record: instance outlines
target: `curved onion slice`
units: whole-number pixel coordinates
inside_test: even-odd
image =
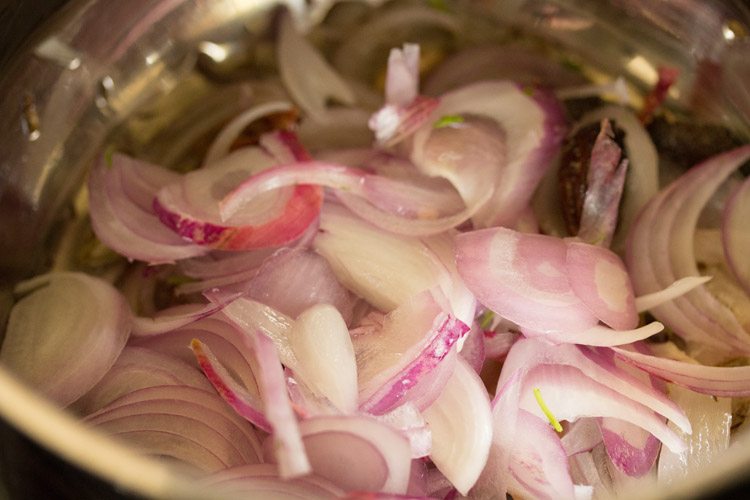
[[[239,183],[252,174],[270,167],[276,163],[276,159],[262,149],[250,147],[237,150],[214,165],[190,172],[177,181],[160,189],[154,200],[154,210],[164,224],[186,240],[216,248],[231,250],[242,250],[281,245],[297,239],[317,217],[322,201],[322,192],[320,188],[306,185],[299,185],[280,192],[267,193],[257,196],[243,207],[243,212],[225,220],[220,214],[220,200]]]
[[[536,187],[558,150],[564,134],[565,122],[562,108],[553,96],[536,88],[530,96],[515,83],[504,81],[487,81],[473,84],[443,95],[439,105],[432,113],[436,119],[448,115],[461,115],[487,118],[495,122],[506,134],[506,148],[505,160],[494,178],[494,192],[490,201],[474,219],[481,226],[499,225],[512,225],[516,217],[525,210]],[[411,156],[414,163],[430,174],[448,176],[457,187],[473,180],[469,175],[459,179],[452,166],[431,165],[425,155],[427,142],[435,130],[430,126],[424,126],[414,134]],[[466,198],[467,205],[472,205]]]
[[[86,422],[95,425],[100,425],[119,420],[122,426],[122,421],[153,415],[163,418],[163,416],[176,417],[175,424],[183,421],[186,427],[195,427],[202,430],[182,428],[176,424],[172,430],[176,432],[184,432],[186,437],[199,437],[201,432],[207,427],[217,433],[223,441],[223,446],[232,457],[233,463],[260,463],[262,456],[260,442],[248,423],[231,413],[223,402],[215,393],[196,390],[185,392],[181,386],[160,386],[145,391],[160,392],[159,396],[152,393],[145,398],[141,397],[143,391],[137,391],[107,407],[86,418]],[[200,440],[201,442],[217,440],[213,435]],[[170,389],[175,393],[170,395]]]
[[[213,426],[203,421],[198,416],[188,416],[159,413],[136,413],[136,414],[112,419],[94,418],[87,421],[101,430],[121,439],[142,452],[150,455],[173,458],[186,463],[203,472],[211,472],[246,463],[242,456],[234,447],[232,442],[215,430]]]
[[[288,335],[293,323],[293,319],[268,306],[241,296],[227,304],[222,311],[225,316],[242,331],[247,335],[252,335],[259,330],[273,342],[281,362],[285,366],[294,370],[297,363],[296,357],[289,344]],[[207,297],[214,302],[223,302],[222,298],[214,294],[206,293]]]
[[[617,365],[614,361],[615,350],[608,348],[591,348],[569,344],[553,345],[542,340],[525,338],[517,341],[513,346],[506,360],[498,385],[502,386],[519,370],[523,373],[541,365],[574,367],[590,379],[616,393],[621,400],[629,399],[669,419],[685,432],[690,433],[690,423],[680,409],[662,392],[632,375]],[[544,391],[545,400],[550,396]]]
[[[341,416],[337,417],[315,417],[300,422],[300,430],[314,473],[333,482],[346,490],[379,492],[398,494],[406,493],[410,478],[411,452],[408,440],[391,427],[371,417],[361,416]]]
[[[104,280],[80,273],[62,272],[44,275],[26,283],[25,288],[33,290],[16,303],[11,312],[0,352],[0,361],[61,406],[68,405],[90,390],[110,369],[123,349],[131,331],[132,317],[129,308],[122,295]]]
[[[259,371],[258,376],[263,402],[264,413],[273,430],[271,438],[273,443],[274,455],[278,463],[281,477],[286,478],[291,478],[304,475],[311,471],[311,466],[301,438],[301,432],[287,393],[283,369],[274,345],[262,332],[257,332],[252,338],[254,350],[257,357]]]
[[[357,369],[354,350],[346,323],[336,308],[327,304],[320,304],[311,307],[299,315],[288,334],[290,346],[298,361],[295,367],[295,372],[304,382],[309,387],[319,394],[326,397],[343,413],[353,413],[358,406]]]
[[[219,471],[203,479],[200,484],[205,486],[205,494],[197,492],[198,497],[208,497],[218,495],[228,495],[232,498],[238,497],[251,498],[261,498],[271,500],[328,500],[332,498],[343,498],[346,492],[329,481],[313,475],[292,479],[283,479],[279,476],[278,467],[273,464],[252,464],[233,467]]]
[[[193,366],[195,365],[195,355],[189,348],[193,339],[197,339],[210,346],[212,351],[231,375],[253,394],[259,394],[257,381],[254,372],[255,363],[253,351],[246,345],[246,333],[241,330],[222,314],[218,314],[211,317],[202,319],[186,327],[163,334],[145,337],[133,338],[129,341],[129,346],[146,348],[181,360]]]
[[[489,398],[487,391],[478,375],[464,360],[459,358],[452,375],[438,399],[422,413],[432,432],[433,442],[430,458],[461,494],[466,495],[477,480],[487,461],[492,440],[492,418]]]
[[[240,211],[244,212],[251,210],[247,206],[259,197],[281,187],[310,185],[323,186],[334,189],[341,200],[361,217],[376,225],[398,233],[427,235],[439,233],[466,221],[478,207],[474,205],[452,214],[435,214],[416,203],[428,196],[438,198],[441,194],[408,182],[371,174],[360,169],[332,163],[313,161],[305,161],[278,166],[251,177],[227,194],[220,202],[220,213],[223,220],[230,220]]]
[[[715,396],[742,397],[750,396],[750,366],[726,367],[707,366],[664,358],[635,352],[619,348],[612,348],[616,355],[645,371],[665,380],[684,386],[696,392]]]
[[[87,415],[104,407],[125,395],[144,388],[169,384],[174,385],[180,384],[208,391],[212,390],[211,385],[196,367],[166,354],[141,347],[127,346],[122,352],[113,366],[95,386],[73,404],[72,408],[79,413]]]
[[[103,157],[92,167],[88,182],[90,212],[92,228],[97,236],[105,245],[130,259],[142,260],[151,264],[171,263],[178,260],[204,254],[208,250],[183,240],[161,224],[151,207],[145,208],[139,205],[145,195],[152,198],[155,192],[168,182],[173,182],[171,176],[163,174],[156,184],[149,184],[147,180],[154,178],[154,170],[168,171],[119,155],[113,155],[111,168],[106,167]],[[144,181],[139,184],[130,182],[130,193],[125,191],[127,185],[124,177],[137,177]]]
[[[510,466],[510,480],[509,490],[511,494],[524,498],[547,499],[576,499],[574,484],[568,470],[568,458],[559,438],[549,424],[542,418],[520,409],[517,421],[516,432],[523,438],[514,440],[513,457]]]
[[[695,259],[693,241],[696,223],[703,207],[721,183],[734,171],[750,158],[750,146],[745,146],[714,157],[693,168],[652,199],[639,216],[629,236],[626,262],[630,271],[636,293],[642,294],[656,291],[669,285],[679,276],[694,276],[699,274]],[[750,352],[747,333],[732,312],[701,286],[684,296],[651,310],[654,315],[686,340],[698,342],[715,351],[727,355]]]
[[[376,416],[375,418],[391,427],[399,430],[409,441],[413,459],[425,457],[430,453],[432,446],[432,434],[429,426],[416,406],[410,402],[404,404],[385,414]]]
[[[605,248],[572,240],[566,242],[567,250],[565,264],[571,287],[576,294],[599,320],[616,330],[634,329],[638,323],[638,315],[635,308],[633,291],[629,276],[621,259],[611,251]]]
[[[229,154],[232,144],[248,125],[261,118],[273,114],[292,111],[294,108],[291,103],[284,101],[272,101],[266,103],[260,104],[243,112],[230,121],[219,133],[214,140],[208,150],[204,159],[204,165],[209,166],[213,164],[223,157]]]
[[[689,276],[678,280],[674,282],[665,289],[655,292],[639,296],[635,298],[635,304],[636,310],[640,313],[651,309],[685,294],[695,288],[711,280],[711,276]]]
[[[570,332],[560,332],[537,334],[526,332],[526,338],[542,337],[548,341],[561,344],[565,343],[592,346],[616,346],[628,344],[649,338],[664,329],[663,325],[658,322],[651,322],[641,327],[631,330],[614,330],[601,325],[596,325],[586,330]]]
[[[750,181],[746,179],[732,194],[725,204],[722,223],[722,240],[727,263],[737,280],[746,292],[750,295],[750,264],[746,256],[750,250],[750,235],[747,230],[747,223],[750,218]]]
[[[300,107],[313,118],[319,120],[326,120],[326,101],[330,98],[349,105],[354,104],[355,97],[353,91],[326,61],[313,45],[296,31],[291,16],[285,12],[280,21],[277,45],[277,57],[280,75],[287,89]]]
[[[479,301],[501,316],[517,324],[522,328],[538,332],[568,332],[587,329],[596,325],[597,319],[571,288],[566,267],[567,246],[563,240],[551,236],[524,234],[504,228],[493,228],[459,234],[456,238],[457,254],[457,268],[467,286],[475,295]]]
[[[250,392],[236,381],[206,345],[197,339],[192,339],[190,346],[201,368],[220,396],[241,416],[264,431],[272,432],[273,428],[264,413],[262,400],[255,394]]]
[[[449,283],[453,281],[439,259],[427,248],[425,243],[413,237],[393,234],[361,221],[346,210],[335,206],[326,206],[321,214],[320,231],[313,242],[314,249],[325,258],[342,284],[382,311],[388,312],[423,290],[430,289],[442,282]],[[402,271],[408,269],[408,274]]]
[[[435,377],[436,370],[446,361],[453,345],[468,332],[469,327],[443,311],[430,292],[423,292],[404,303],[385,318],[382,329],[371,333],[352,336],[356,356],[360,395],[360,408],[374,414],[384,414],[411,398],[423,408],[431,404],[445,382],[441,377]],[[429,390],[422,381],[434,386]],[[426,399],[426,395],[430,395],[432,399]]]
[[[572,366],[556,365],[540,365],[526,373],[522,383],[520,407],[545,420],[546,416],[534,398],[533,389],[538,388],[544,396],[544,400],[557,419],[562,420],[574,421],[581,417],[603,416],[622,419],[649,431],[672,450],[679,452],[685,449],[685,443],[662,420],[646,407],[628,398],[588,377],[580,370]]]
[[[132,334],[135,336],[143,336],[156,335],[180,328],[213,314],[219,310],[221,306],[213,303],[207,304],[187,304],[175,306],[160,311],[153,317],[145,317],[137,316],[133,318],[133,329]]]
[[[329,264],[323,257],[308,249],[297,248],[295,249],[282,249],[266,260],[254,276],[247,284],[246,297],[264,304],[292,318],[296,318],[304,311],[317,304],[331,304],[341,315],[347,323],[351,320],[355,303],[355,299],[338,281]]]

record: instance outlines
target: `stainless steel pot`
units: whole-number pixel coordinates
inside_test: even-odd
[[[243,97],[242,77],[272,70],[266,59],[272,13],[282,3],[299,14],[328,2],[295,0],[111,0],[27,1],[0,8],[4,31],[0,95],[0,318],[7,318],[13,283],[49,267],[62,225],[71,217],[73,202],[91,159],[109,143],[126,144],[131,151],[172,163],[190,160],[187,150],[164,145],[201,134],[187,125],[199,121],[217,122],[233,113]],[[636,87],[646,88],[654,83],[656,66],[663,64],[680,67],[682,76],[668,103],[673,109],[723,123],[745,139],[750,138],[750,13],[745,2],[703,2],[699,0],[465,0],[457,8],[503,36],[519,32],[546,41],[587,65],[596,74],[623,75]],[[139,457],[91,431],[38,397],[0,366],[0,473],[12,498],[202,497],[188,480],[159,463]],[[750,441],[745,440],[703,473],[672,491],[638,492],[642,496],[685,498],[750,486],[743,471],[750,470]],[[217,58],[211,47],[220,46],[223,56]],[[35,30],[20,43],[22,33]],[[35,20],[49,18],[38,28]]]

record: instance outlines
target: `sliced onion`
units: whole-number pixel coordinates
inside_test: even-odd
[[[412,458],[419,458],[426,457],[430,453],[432,446],[432,433],[430,428],[417,406],[408,402],[387,413],[375,417],[380,421],[400,431],[409,440]],[[414,468],[414,461],[411,466]],[[412,476],[414,472],[412,469]]]
[[[31,284],[34,290],[17,302],[11,311],[0,352],[0,361],[41,392],[62,406],[66,406],[87,392],[102,379],[121,353],[131,331],[132,316],[123,296],[117,290],[104,280],[81,273],[61,272],[37,277]]]
[[[431,403],[425,396],[437,397],[444,381],[441,377],[435,377],[436,371],[448,357],[453,345],[468,332],[469,327],[443,311],[430,292],[423,292],[404,303],[385,318],[382,329],[373,333],[354,336],[353,342],[357,360],[357,368],[359,380],[361,409],[374,414],[384,414],[411,398],[423,408]],[[429,391],[422,381],[433,386]]]
[[[246,463],[239,453],[225,437],[220,434],[210,425],[195,417],[160,413],[139,413],[134,415],[106,420],[93,419],[89,422],[99,429],[120,439],[146,454],[173,458],[190,465],[201,472],[212,472]]]
[[[318,417],[305,420],[300,423],[300,430],[314,473],[333,482],[346,490],[382,492],[396,494],[406,493],[410,478],[411,452],[408,440],[390,427],[370,417],[360,416],[342,416],[340,417]]]
[[[750,147],[743,147],[714,157],[695,167],[653,198],[640,215],[629,236],[626,262],[630,271],[636,293],[641,294],[653,292],[669,285],[679,277],[699,275],[693,247],[695,226],[702,208],[721,183],[750,157]],[[747,334],[733,313],[704,288],[700,287],[683,296],[651,310],[654,315],[686,340],[703,344],[713,351],[727,355],[750,351]]]
[[[522,370],[506,371],[508,375],[502,384],[498,383],[498,389],[491,405],[492,438],[486,465],[471,493],[479,498],[490,498],[494,496],[505,496],[511,484],[510,469],[514,445],[516,440],[519,423],[519,413],[518,406],[520,399],[520,394]]]
[[[416,238],[393,234],[363,222],[344,209],[334,206],[326,206],[321,214],[320,231],[313,243],[314,249],[326,259],[341,283],[379,309],[386,312],[393,310],[400,304],[423,290],[432,288],[442,281],[452,282],[445,268],[424,243]],[[402,271],[409,268],[408,274]]]
[[[419,92],[419,76],[420,48],[418,44],[403,44],[403,49],[395,48],[391,50],[388,61],[388,65],[385,88],[386,103],[399,106],[405,106],[412,102],[417,96]]]
[[[664,422],[646,407],[630,399],[586,376],[578,369],[571,366],[555,365],[540,365],[527,373],[524,378],[521,393],[521,408],[534,414],[543,419],[547,418],[534,398],[533,389],[539,388],[547,405],[558,420],[574,421],[581,417],[601,416],[618,418],[634,424],[649,431],[672,450],[679,452],[685,449],[686,445]]]
[[[220,277],[255,270],[277,249],[273,248],[267,248],[252,251],[238,252],[231,252],[213,251],[203,256],[182,260],[178,264],[179,271],[192,278],[203,279]]]
[[[272,432],[273,427],[266,417],[263,402],[259,396],[249,391],[236,381],[206,345],[197,339],[193,339],[190,345],[201,368],[210,382],[222,398],[241,416],[264,431]]]
[[[163,389],[160,397],[149,397],[145,399],[137,399],[132,397],[105,408],[86,418],[87,423],[98,426],[105,426],[111,431],[119,432],[134,422],[151,416],[169,421],[173,426],[170,430],[176,433],[183,433],[185,437],[196,438],[202,443],[215,443],[216,450],[222,450],[227,457],[225,461],[235,465],[241,463],[260,463],[262,455],[259,439],[245,421],[232,419],[233,415],[226,411],[226,405],[213,393],[200,391],[190,393],[187,399],[178,398],[174,395],[170,396]],[[181,386],[176,386],[175,393],[180,393]],[[161,386],[160,388],[172,389],[172,386]],[[135,397],[141,394],[132,393]]]
[[[568,239],[565,265],[571,287],[576,294],[599,320],[616,330],[634,329],[638,323],[638,315],[635,308],[634,295],[628,274],[621,259],[611,251],[605,248]]]
[[[746,180],[732,194],[725,204],[722,223],[722,240],[727,263],[738,281],[746,293],[750,294],[750,264],[748,264],[747,253],[750,249],[750,237],[747,231],[747,222],[750,218],[750,181]]]
[[[239,329],[222,314],[218,314],[208,318],[202,319],[186,327],[163,334],[130,339],[129,345],[133,347],[143,347],[179,359],[195,367],[195,355],[189,348],[193,339],[197,339],[210,346],[212,351],[235,380],[239,381],[251,393],[258,394],[257,381],[254,372],[255,363],[253,351],[246,345],[245,333]]]
[[[280,18],[279,33],[277,43],[277,57],[280,75],[285,86],[299,106],[314,119],[321,120],[326,120],[326,100],[331,99],[350,105],[354,103],[355,97],[353,92],[310,42],[298,33],[293,24],[293,20],[287,12]]]
[[[571,288],[566,266],[567,247],[565,241],[551,236],[523,234],[504,228],[493,228],[464,233],[457,236],[457,267],[468,288],[473,292],[479,301],[501,316],[517,324],[522,328],[538,332],[568,332],[588,329],[598,323],[596,318]]]
[[[321,122],[308,118],[303,118],[297,129],[300,140],[316,158],[326,161],[325,155],[330,149],[353,148],[361,148],[370,147],[374,138],[368,124],[372,112],[357,108],[332,108],[327,110],[328,121]]]
[[[357,368],[354,350],[347,326],[342,316],[336,308],[327,304],[320,304],[311,307],[300,314],[289,332],[289,343],[298,361],[294,369],[296,374],[314,391],[330,400],[343,413],[352,413],[357,409],[358,403]]]
[[[692,474],[700,473],[703,469],[713,463],[729,446],[730,430],[732,419],[732,407],[731,400],[727,398],[714,398],[707,395],[703,395],[678,387],[670,386],[669,391],[670,395],[685,411],[692,424],[693,432],[690,436],[682,436],[688,444],[688,449],[684,452],[678,454],[664,448],[659,456],[658,477],[659,483],[668,485],[677,483],[685,480]]]
[[[492,120],[505,131],[507,148],[501,171],[497,173],[492,199],[474,219],[480,226],[501,225],[511,225],[518,215],[525,210],[537,185],[559,149],[564,134],[565,124],[562,109],[554,97],[536,88],[530,96],[514,83],[505,81],[489,81],[472,84],[442,96],[440,104],[433,114],[436,119],[446,115],[460,115],[482,117]],[[414,136],[411,157],[415,164],[421,167],[426,166],[425,147],[434,130],[431,126],[423,126]],[[465,178],[457,182],[464,184]],[[427,167],[429,172],[437,172]]]
[[[594,447],[602,442],[602,434],[599,427],[596,422],[596,419],[582,418],[571,424],[568,431],[561,437],[561,443],[567,455],[569,456],[591,451]]]
[[[619,348],[612,348],[617,356],[660,378],[686,387],[696,392],[715,396],[738,397],[750,396],[750,366],[728,367],[721,367],[707,366],[638,353]]]
[[[154,200],[154,209],[163,223],[186,240],[216,248],[231,250],[240,250],[282,245],[299,238],[317,217],[322,201],[322,191],[317,187],[301,185],[286,190],[255,197],[252,202],[245,205],[243,212],[226,220],[221,215],[219,201],[232,189],[251,174],[272,166],[277,160],[259,148],[243,148],[220,160],[219,164],[190,172],[177,181],[161,189]]]
[[[280,474],[282,478],[291,478],[305,475],[311,471],[311,464],[306,453],[301,436],[301,432],[287,393],[283,370],[277,352],[271,340],[258,331],[252,338],[259,367],[258,377],[262,396],[264,413],[272,428],[274,455],[279,465]]]
[[[317,304],[331,304],[339,311],[347,323],[351,320],[355,303],[355,299],[338,281],[330,266],[324,258],[312,251],[300,248],[288,250],[281,250],[264,262],[255,275],[248,283],[246,297],[265,304],[294,319],[307,309]]]
[[[489,398],[486,389],[478,375],[466,362],[459,358],[452,375],[439,398],[423,412],[424,417],[430,427],[433,438],[433,445],[430,457],[439,469],[462,495],[466,495],[475,483],[486,464],[492,439],[492,417]]]
[[[120,407],[152,400],[165,401],[175,404],[179,402],[187,402],[201,406],[215,413],[232,422],[236,428],[244,435],[239,438],[251,451],[250,462],[254,462],[253,457],[258,461],[262,456],[262,451],[260,437],[260,433],[232,410],[212,389],[206,390],[181,384],[176,385],[165,385],[149,387],[136,390],[119,398],[108,405],[105,411]]]
[[[291,103],[284,101],[273,101],[260,104],[249,109],[238,115],[233,119],[221,130],[212,143],[208,150],[204,159],[204,165],[209,166],[213,164],[223,157],[229,154],[232,144],[248,125],[261,118],[273,114],[292,111],[294,109]]]
[[[565,343],[592,346],[616,346],[628,344],[649,338],[664,329],[663,325],[658,322],[651,322],[641,327],[631,330],[614,330],[601,325],[596,325],[583,331],[565,332],[560,332],[537,334],[530,332],[526,332],[525,335],[530,338],[537,337],[542,337],[548,341],[556,343]]]
[[[523,410],[518,410],[516,431],[521,438],[514,439],[513,456],[510,466],[511,479],[509,488],[510,494],[528,498],[551,499],[575,499],[576,495],[572,479],[568,470],[568,459],[560,440],[549,424],[541,418]]]
[[[635,298],[635,305],[636,309],[639,313],[649,310],[685,294],[697,287],[711,280],[711,276],[690,276],[677,280],[664,289],[659,291],[639,296]]]
[[[360,169],[325,162],[308,161],[279,166],[252,177],[227,194],[220,203],[221,218],[229,220],[240,211],[245,212],[252,210],[246,206],[262,195],[267,195],[269,190],[295,185],[297,189],[308,184],[332,188],[346,205],[361,217],[376,225],[398,233],[429,235],[442,232],[463,222],[471,216],[476,206],[468,207],[456,213],[444,215],[427,212],[417,203],[425,198],[425,188],[405,182],[369,174]],[[437,199],[441,194],[427,191],[427,195]]]
[[[133,318],[133,329],[132,334],[135,336],[141,336],[156,335],[183,327],[201,319],[209,316],[216,312],[220,309],[220,305],[210,303],[208,304],[187,304],[175,306],[160,311],[153,317],[145,317],[137,316]]]
[[[244,297],[240,297],[232,301],[223,308],[222,312],[247,335],[252,335],[259,330],[273,342],[282,364],[294,370],[297,364],[296,357],[289,344],[288,335],[293,323],[293,319],[270,307],[256,301],[251,300]],[[223,297],[208,293],[208,298],[214,302],[223,302]]]
[[[182,240],[160,224],[153,210],[147,210],[139,206],[138,194],[131,194],[132,200],[125,197],[121,182],[122,171],[128,171],[140,175],[151,169],[124,156],[114,155],[112,169],[108,169],[102,158],[92,168],[88,180],[89,201],[92,227],[96,235],[105,245],[130,259],[140,260],[153,264],[171,263],[177,260],[192,257],[206,253],[206,249]],[[128,169],[121,169],[121,163],[128,163]],[[154,186],[150,196],[161,187]],[[126,224],[125,216],[130,218],[130,225]]]
[[[502,386],[518,369],[523,373],[539,365],[562,366],[574,367],[596,383],[607,387],[622,400],[629,399],[638,403],[669,419],[685,432],[690,432],[690,423],[680,409],[661,391],[657,390],[650,384],[645,383],[618,366],[613,359],[615,350],[607,348],[591,348],[569,344],[553,345],[539,339],[520,339],[513,346],[505,362],[498,385]],[[549,397],[544,391],[545,400]]]
[[[277,500],[305,499],[318,500],[327,500],[331,498],[344,497],[345,491],[330,482],[317,476],[311,475],[293,479],[283,479],[279,476],[278,467],[273,464],[253,464],[234,467],[219,471],[203,479],[200,484],[205,486],[205,494],[199,489],[198,496],[226,495]]]
[[[87,415],[103,408],[121,397],[138,390],[151,387],[165,385],[183,385],[208,391],[213,389],[199,370],[194,366],[165,354],[141,347],[127,346],[122,352],[113,366],[95,386],[72,405],[73,410],[83,415]]]

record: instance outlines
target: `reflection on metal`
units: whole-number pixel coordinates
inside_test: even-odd
[[[114,83],[113,79],[108,75],[106,75],[100,79],[98,86],[98,93],[95,99],[96,106],[101,110],[105,110],[109,108],[109,101],[112,93],[114,89]]]
[[[634,55],[626,64],[627,71],[641,81],[649,85],[655,85],[658,80],[658,72],[651,62],[641,55]]]
[[[40,121],[35,101],[33,95],[27,92],[24,96],[23,105],[22,124],[22,128],[29,141],[35,141],[41,136],[40,127]]]
[[[55,62],[55,63],[72,71],[78,69],[81,65],[81,54],[76,50],[72,48],[67,44],[54,36],[47,38],[38,45],[33,53],[38,57]]]

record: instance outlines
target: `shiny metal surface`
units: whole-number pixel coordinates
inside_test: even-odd
[[[243,80],[272,72],[272,22],[274,9],[283,4],[312,25],[317,24],[330,1],[278,0],[72,0],[5,63],[0,78],[0,286],[0,309],[9,309],[7,286],[48,266],[61,225],[73,215],[73,198],[79,189],[91,159],[111,142],[142,156],[173,164],[190,162],[189,143],[243,106],[249,95]],[[542,39],[565,51],[573,61],[585,64],[589,75],[624,75],[635,87],[646,88],[654,83],[658,65],[679,66],[682,76],[669,101],[674,110],[721,122],[750,139],[750,13],[745,2],[660,1],[644,0],[469,0],[457,3],[465,26],[483,27],[466,36],[489,36],[501,39],[521,34]],[[726,465],[737,467],[750,464],[750,447]],[[726,480],[720,466],[712,482]]]

